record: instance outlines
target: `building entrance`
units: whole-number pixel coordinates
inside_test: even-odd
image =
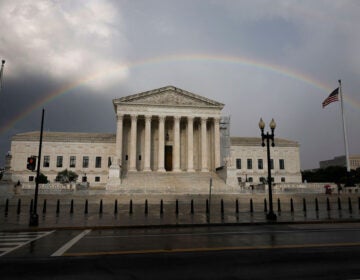
[[[168,171],[172,171],[173,167],[172,169],[172,146],[165,146],[165,170]]]

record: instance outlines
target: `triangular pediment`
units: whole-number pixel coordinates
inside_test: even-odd
[[[201,96],[193,93],[188,92],[178,88],[171,86],[161,88],[124,97],[114,100],[114,104],[124,104],[159,105],[177,106],[212,107],[218,107],[222,108],[224,105],[220,103]]]

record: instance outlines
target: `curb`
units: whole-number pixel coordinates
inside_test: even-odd
[[[304,225],[308,224],[312,225],[321,224],[335,224],[356,223],[360,223],[360,219],[335,219],[333,220],[311,221],[292,221],[270,222],[255,222],[233,223],[220,223],[198,224],[172,224],[134,225],[112,226],[113,225],[105,226],[70,226],[48,227],[40,227],[38,228],[28,227],[10,230],[1,230],[1,232],[19,232],[26,231],[35,232],[39,231],[60,230],[84,230],[88,229],[95,230],[123,229],[150,229],[173,228],[193,228],[198,227],[202,228],[207,227],[217,227],[252,226],[277,225]]]

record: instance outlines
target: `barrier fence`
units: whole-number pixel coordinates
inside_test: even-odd
[[[196,206],[194,200],[186,201],[182,201],[182,207],[180,208],[178,199],[172,202],[166,203],[170,205],[174,204],[173,212],[175,215],[184,214],[188,214],[193,215],[197,212],[201,212],[208,215],[212,212],[218,208],[218,212],[222,217],[226,214],[238,214],[241,212],[247,213],[264,212],[268,212],[268,205],[266,197],[262,203],[258,203],[256,208],[253,200],[251,197],[248,202],[244,201],[240,202],[238,198],[233,202],[227,202],[226,204],[222,198],[219,202],[210,202],[208,198],[204,202],[198,201]],[[277,213],[283,212],[283,206],[289,204],[287,212],[293,213],[302,211],[304,213],[310,210],[316,212],[323,211],[346,210],[351,214],[353,211],[353,200],[349,196],[344,203],[339,196],[336,200],[330,200],[328,196],[321,205],[324,207],[320,209],[319,200],[316,196],[313,200],[302,198],[296,205],[293,198],[287,201],[277,199]],[[81,203],[78,201],[76,205],[73,199],[62,203],[60,199],[56,199],[55,215],[60,215],[60,210],[67,212],[71,215],[75,213],[83,212],[85,215],[89,213],[89,201],[87,199]],[[20,197],[11,207],[9,199],[6,199],[4,205],[4,215],[7,216],[11,211],[15,211],[16,215],[20,215],[24,211],[22,199]],[[108,211],[107,214],[112,213],[116,215],[119,213],[119,205],[128,205],[128,215],[134,214],[134,209],[133,200],[131,199],[126,203],[119,204],[116,198],[113,203],[113,211]],[[48,200],[44,199],[39,205],[37,211],[45,215],[48,213]],[[104,204],[102,198],[98,203],[94,203],[92,207],[98,207],[98,214],[104,214]],[[158,208],[160,216],[165,215],[164,202],[161,198]],[[143,205],[144,208],[143,213],[148,216],[150,206],[146,198]],[[27,212],[31,213],[33,206],[33,199],[31,199]],[[240,212],[240,205],[247,205],[249,210],[244,209]],[[360,197],[357,197],[357,204],[358,209],[360,212]],[[156,204],[151,204],[152,209],[155,209]],[[136,205],[141,207],[141,204]]]

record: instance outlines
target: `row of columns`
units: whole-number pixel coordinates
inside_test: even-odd
[[[138,115],[131,115],[130,146],[129,171],[136,171],[137,122]],[[174,116],[174,130],[173,153],[173,171],[176,172],[180,171],[180,116]],[[207,131],[207,117],[201,117],[201,171],[205,172],[209,171],[208,162]],[[188,154],[187,159],[187,172],[195,172],[193,158],[194,153],[193,140],[193,127],[194,117],[187,117],[187,150]],[[145,136],[144,159],[144,171],[151,171],[150,163],[151,151],[151,115],[145,115]],[[164,141],[165,137],[165,116],[158,116],[159,119],[158,164],[157,172],[165,172],[164,163],[164,153],[165,145]],[[117,115],[116,153],[117,162],[121,166],[122,152],[123,126],[123,115]],[[214,141],[215,163],[215,167],[220,166],[220,143],[219,118],[214,118]]]

